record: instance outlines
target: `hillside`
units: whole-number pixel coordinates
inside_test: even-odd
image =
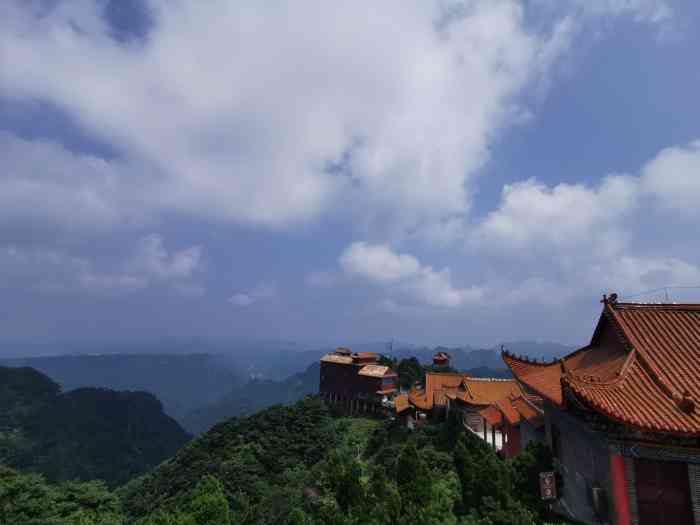
[[[316,362],[308,367],[303,373],[295,374],[282,381],[262,380],[255,379],[241,386],[236,387],[223,398],[216,402],[192,412],[182,419],[183,426],[189,431],[196,434],[206,431],[218,422],[234,417],[249,415],[275,404],[283,404],[295,402],[307,395],[318,393],[320,365]]]
[[[106,389],[84,388],[62,393],[58,384],[39,372],[30,368],[0,368],[0,464],[26,471],[42,473],[52,481],[102,479],[112,485],[119,484],[153,467],[172,455],[191,438],[172,418],[165,414],[157,398],[147,392],[118,392]]]
[[[121,490],[126,510],[133,516],[142,516],[156,508],[173,509],[178,507],[192,486],[206,475],[213,475],[221,481],[233,507],[258,506],[273,514],[278,506],[288,504],[286,491],[290,482],[296,475],[320,461],[339,441],[338,431],[327,407],[317,398],[309,397],[290,407],[278,406],[272,407],[246,418],[234,418],[217,425],[182,449],[172,458],[147,475],[133,481]]]
[[[429,423],[412,432],[389,420],[337,417],[316,397],[308,397],[292,406],[275,406],[248,417],[231,419],[219,424],[178,451],[176,455],[148,473],[111,492],[98,482],[49,484],[40,476],[16,472],[0,466],[0,523],[34,525],[336,525],[420,523],[450,525],[535,525],[548,516],[538,497],[538,472],[552,468],[545,447],[527,448],[515,461],[502,461],[478,437],[463,432],[456,420]]]
[[[207,354],[105,354],[101,355],[69,355],[23,358],[0,360],[0,365],[18,367],[28,366],[40,371],[61,385],[64,391],[87,387],[108,388],[114,390],[145,391],[152,393],[162,401],[167,414],[179,420],[191,411],[219,399],[241,382],[232,365],[220,357]]]

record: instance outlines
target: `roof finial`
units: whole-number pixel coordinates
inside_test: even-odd
[[[616,293],[612,293],[608,296],[605,294],[603,294],[603,298],[600,302],[604,304],[609,304],[613,305],[617,303],[618,298],[618,294]]]

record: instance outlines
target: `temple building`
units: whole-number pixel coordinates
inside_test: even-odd
[[[349,349],[341,347],[325,355],[321,359],[319,391],[321,396],[328,402],[338,406],[349,412],[378,412],[387,407],[390,399],[397,391],[397,374],[389,367],[378,364],[379,355],[371,352],[353,352]]]
[[[469,374],[445,372],[426,372],[424,384],[421,386],[412,388],[408,394],[409,401],[417,410],[433,417],[443,417],[446,413],[448,402],[448,396],[458,392],[460,387],[465,380],[470,377]]]
[[[603,309],[589,345],[551,363],[543,363],[504,353],[503,358],[527,394],[541,397],[544,417],[545,439],[552,451],[560,478],[556,509],[574,519],[588,524],[643,525],[671,524],[678,525],[700,525],[700,304],[647,304],[619,303],[614,294],[603,300]]]
[[[480,412],[491,405],[512,395],[518,396],[523,393],[519,384],[515,379],[486,378],[468,377],[464,379],[459,388],[449,394],[449,410],[457,411],[465,427],[481,436],[485,430],[486,423]]]

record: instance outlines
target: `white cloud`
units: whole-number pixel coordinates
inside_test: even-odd
[[[123,259],[114,258],[108,263],[89,256],[72,254],[64,250],[39,246],[23,246],[7,245],[0,247],[0,287],[26,289],[49,293],[71,293],[82,292],[104,294],[135,292],[153,286],[160,285],[174,290],[183,296],[195,296],[204,294],[204,288],[192,280],[196,271],[200,269],[201,248],[197,246],[170,254],[164,249],[162,238],[156,235],[150,235],[139,240],[132,254]]]
[[[395,254],[388,245],[369,245],[363,242],[356,242],[347,247],[340,257],[339,262],[344,271],[348,273],[361,276],[380,283],[387,283],[399,281],[415,275],[421,270],[421,266],[416,258],[408,254]]]
[[[429,266],[424,266],[411,254],[397,254],[388,245],[373,245],[362,242],[355,242],[346,248],[339,258],[339,263],[345,274],[363,279],[381,287],[387,293],[396,297],[389,300],[392,305],[399,301],[409,301],[427,306],[453,308],[482,299],[483,292],[479,287],[459,288],[452,285],[450,272],[448,268],[438,271]]]
[[[4,159],[0,178],[0,222],[5,228],[29,225],[53,228],[58,227],[68,231],[89,231],[98,232],[118,226],[144,222],[143,207],[138,201],[136,191],[148,196],[149,191],[143,191],[146,180],[125,163],[116,161],[108,161],[95,156],[75,154],[52,142],[24,140],[0,130],[0,158]]]
[[[700,284],[700,253],[687,249],[686,239],[695,235],[697,211],[700,200],[700,141],[664,149],[641,168],[639,175],[609,175],[596,185],[566,184],[548,186],[531,179],[504,187],[499,207],[486,216],[469,238],[468,247],[473,254],[489,258],[496,263],[507,264],[507,271],[487,283],[487,288],[499,290],[497,295],[504,300],[516,301],[539,295],[572,300],[576,297],[609,291],[617,291],[627,295],[666,286],[691,286]],[[661,223],[668,227],[664,236],[649,234],[651,226]],[[674,244],[667,239],[673,236],[683,240]]]
[[[126,202],[113,203],[113,195],[145,211],[172,210],[226,220],[280,227],[316,218],[340,202],[354,202],[355,219],[401,231],[441,222],[447,216],[468,213],[471,178],[488,157],[491,138],[518,114],[514,99],[528,84],[541,78],[566,47],[566,24],[551,23],[551,34],[532,33],[525,27],[524,7],[515,0],[408,2],[372,2],[283,4],[215,2],[169,2],[151,1],[155,24],[144,43],[123,44],[112,38],[95,2],[65,2],[37,17],[30,4],[18,1],[4,3],[0,26],[0,47],[13,73],[0,79],[0,95],[49,101],[64,110],[85,130],[114,145],[127,160],[131,177],[123,176],[118,168],[81,166],[79,179],[64,180],[77,170],[58,165],[61,173],[43,175],[43,191],[66,205],[56,212],[71,217],[87,206],[86,217],[121,210]],[[70,206],[70,188],[84,187],[85,194],[77,207]],[[28,202],[31,190],[16,194],[16,202]],[[107,171],[109,176],[89,178],[93,172]],[[85,158],[67,159],[82,166]]]
[[[600,249],[604,242],[621,242],[621,230],[617,227],[622,219],[636,207],[638,196],[638,181],[635,177],[616,175],[604,178],[602,182],[594,187],[578,184],[561,184],[549,187],[532,179],[504,186],[500,205],[482,221],[475,234],[476,241],[488,245],[495,245],[499,250],[520,249],[530,246],[549,244],[561,249],[567,246],[595,241]]]
[[[653,196],[657,204],[675,213],[681,213],[688,216],[700,216],[700,139],[685,146],[670,147],[663,150],[651,161],[644,166],[641,177],[641,184],[644,191]]]
[[[161,280],[178,279],[188,279],[200,267],[203,251],[202,246],[194,246],[169,254],[164,246],[162,236],[153,234],[142,238],[139,242],[137,252],[130,264],[132,271],[145,274]]]
[[[253,289],[249,291],[235,293],[227,300],[232,304],[239,307],[247,307],[258,302],[272,299],[277,296],[277,291],[275,285],[270,283],[261,283]]]

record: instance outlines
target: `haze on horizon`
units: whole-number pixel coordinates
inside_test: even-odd
[[[700,4],[691,0],[458,0],[277,4],[218,0],[206,3],[157,0],[8,0],[0,5],[0,332],[1,340],[151,340],[188,337],[343,342],[399,339],[410,343],[488,346],[504,341],[537,340],[577,345],[586,343],[600,312],[602,293],[617,292],[624,301],[700,301],[700,245],[696,231],[700,213],[700,71],[698,67]]]

